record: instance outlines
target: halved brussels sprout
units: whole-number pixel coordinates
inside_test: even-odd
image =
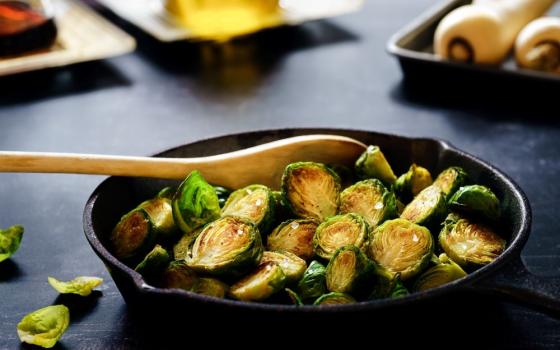
[[[160,245],[156,245],[135,268],[135,271],[139,273],[148,281],[154,281],[166,268],[170,262],[171,258],[167,251],[162,247]]]
[[[0,262],[4,261],[13,255],[19,248],[23,235],[24,230],[22,226],[18,225],[14,225],[4,230],[0,229]]]
[[[207,183],[206,181],[198,171],[192,171],[180,185],[172,200],[173,213],[177,226],[185,233],[191,232],[220,217],[220,208],[218,196],[213,186]]]
[[[170,238],[174,236],[177,231],[173,215],[171,200],[167,198],[156,197],[141,203],[138,207],[145,210],[149,215],[153,228],[158,236],[166,238]]]
[[[214,186],[214,188],[218,197],[220,207],[223,208],[232,191],[224,187],[218,186]]]
[[[17,332],[21,342],[35,345],[46,348],[52,348],[61,337],[68,327],[70,319],[69,310],[65,305],[52,305],[47,307],[39,309],[25,316],[17,325]]]
[[[307,261],[312,258],[314,254],[313,241],[313,237],[318,225],[313,220],[299,219],[291,220],[281,223],[267,238],[267,246],[270,251],[287,251],[292,253]]]
[[[443,193],[448,197],[452,195],[458,188],[464,185],[468,177],[466,172],[462,168],[458,167],[450,167],[441,172],[437,177],[433,184],[433,186],[440,188]]]
[[[247,276],[233,285],[231,287],[229,293],[230,296],[238,300],[247,301],[263,301],[284,288],[286,281],[285,275],[281,267],[274,263],[265,263],[260,265],[257,269]]]
[[[229,289],[228,285],[216,279],[212,278],[199,278],[192,291],[196,293],[218,298],[224,298],[227,294]]]
[[[297,291],[299,295],[302,300],[307,301],[311,299],[315,299],[319,297],[327,292],[326,281],[326,268],[320,263],[316,261],[312,261],[301,279],[298,283],[297,287]]]
[[[494,193],[487,187],[479,185],[463,186],[453,194],[448,203],[451,209],[455,210],[483,218],[494,222],[498,220],[500,216],[500,202]]]
[[[430,261],[434,250],[434,243],[429,230],[404,219],[395,219],[387,221],[376,229],[373,233],[366,249],[367,255],[382,269],[394,275],[400,273],[401,279],[405,281],[418,274],[425,268]]]
[[[164,198],[172,200],[173,197],[177,189],[173,187],[166,187],[161,190],[160,190],[156,196],[158,198]]]
[[[401,218],[405,219],[417,224],[425,226],[437,226],[447,210],[445,198],[445,194],[441,191],[439,187],[433,186],[429,186],[423,190],[406,206],[401,215]]]
[[[337,250],[327,266],[326,277],[327,289],[332,292],[348,293],[354,295],[362,291],[371,283],[375,276],[375,266],[360,249],[353,245],[349,245],[340,248]]]
[[[353,245],[359,248],[363,246],[367,238],[368,232],[368,226],[365,220],[359,214],[348,213],[331,217],[318,226],[315,234],[313,240],[314,249],[316,254],[322,258],[330,260],[338,248],[348,245]]]
[[[289,252],[285,251],[277,252],[265,251],[261,260],[261,264],[270,262],[278,264],[282,269],[286,277],[286,283],[296,282],[301,278],[306,270],[307,266],[304,260],[293,254]]]
[[[189,267],[188,267],[184,261],[177,261],[177,260],[170,263],[162,274],[160,284],[164,288],[175,288],[184,290],[191,291],[198,281],[198,278],[195,272]]]
[[[298,294],[294,291],[288,288],[285,289],[285,290],[293,305],[298,306],[303,306],[304,304]]]
[[[103,280],[102,278],[85,276],[79,276],[72,280],[66,282],[60,281],[55,278],[49,276],[48,279],[49,284],[57,291],[62,294],[76,294],[82,296],[87,296],[91,294],[93,289],[98,286],[102,284]]]
[[[188,254],[189,248],[192,242],[198,235],[202,231],[203,227],[189,233],[185,233],[173,247],[173,254],[175,260],[185,260]]]
[[[234,277],[239,276],[251,270],[258,265],[262,257],[263,252],[263,248],[260,234],[254,223],[246,219],[235,217],[224,217],[213,222],[205,226],[197,237],[191,244],[186,260],[187,264],[196,271],[216,275],[223,275],[227,277]]]
[[[370,145],[362,155],[357,159],[355,166],[356,173],[360,179],[366,179],[375,178],[381,180],[384,184],[389,185],[393,184],[397,178],[396,177],[391,167],[387,161],[384,155],[378,146]]]
[[[222,216],[235,216],[244,218],[249,220],[256,224],[262,234],[268,233],[270,226],[273,222],[275,209],[275,201],[272,192],[268,187],[261,185],[251,185],[241,189],[234,191],[229,197],[222,210]]]
[[[417,195],[424,189],[429,186],[433,183],[432,177],[430,173],[427,169],[422,167],[415,164],[412,164],[407,172],[399,177],[396,181],[394,185],[394,189],[396,194],[402,199],[407,202],[409,201]]]
[[[293,213],[302,218],[311,219],[320,222],[326,218],[336,214],[339,202],[340,186],[340,180],[337,174],[329,168],[323,164],[310,162],[301,162],[288,165],[285,170],[282,179],[282,192],[290,206]]]
[[[112,231],[110,238],[113,254],[120,259],[128,259],[143,254],[154,246],[157,235],[149,215],[144,209],[136,208],[123,216]]]
[[[314,305],[331,305],[346,304],[355,303],[356,301],[354,298],[349,295],[343,293],[335,292],[330,292],[332,293],[325,294],[318,298],[314,303]]]
[[[435,265],[420,275],[414,284],[413,289],[415,291],[421,291],[431,289],[448,283],[467,275],[463,269],[458,265],[447,257],[448,256],[444,253],[439,256],[440,264]]]
[[[361,215],[369,225],[371,230],[381,223],[386,220],[397,216],[396,199],[394,193],[388,191],[384,185],[377,179],[368,179],[357,183],[345,189],[340,196],[340,202],[339,213],[353,213]]]
[[[451,259],[462,267],[479,266],[485,265],[490,263],[498,257],[504,250],[507,242],[499,236],[490,228],[484,225],[472,222],[455,214],[450,214],[444,223],[444,226],[439,235],[439,241],[440,245],[445,252]]]

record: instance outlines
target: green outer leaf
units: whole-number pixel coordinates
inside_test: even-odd
[[[413,286],[413,291],[422,291],[440,286],[466,276],[466,272],[458,265],[450,259],[444,254],[439,257],[440,263],[430,268],[420,275],[415,282]]]
[[[18,250],[23,236],[24,229],[21,225],[15,225],[3,230],[0,229],[0,262],[4,261],[10,257]]]
[[[168,186],[159,191],[157,195],[156,194],[156,198],[166,198],[171,200],[173,197],[177,189],[173,187]]]
[[[334,292],[330,292],[332,293],[325,294],[318,298],[313,304],[314,305],[322,306],[327,305],[333,305],[346,304],[355,303],[356,301],[352,296],[342,293]]]
[[[500,216],[500,202],[494,193],[487,187],[479,185],[471,185],[469,186],[462,187],[453,194],[448,203],[452,209],[474,215],[494,222],[498,220]]]
[[[69,309],[63,305],[53,305],[34,311],[23,317],[17,326],[17,332],[19,337],[22,342],[40,346],[46,348],[52,348],[60,338],[68,327],[70,320]]]
[[[349,245],[340,248],[335,252],[328,265],[326,271],[326,275],[327,289],[332,292],[348,293],[349,294],[355,295],[359,293],[369,286],[373,280],[375,275],[375,266],[359,248],[353,245]],[[333,282],[337,258],[338,259],[343,253],[350,252],[356,257],[355,265],[347,284],[343,286],[336,286]]]
[[[447,207],[445,199],[445,195],[439,188],[432,185],[423,190],[406,206],[401,215],[401,217],[410,221],[416,224],[432,228],[439,227],[441,220],[445,215],[447,211]]]
[[[169,254],[164,248],[157,244],[136,267],[135,271],[141,274],[146,280],[151,281],[155,280],[165,269],[171,261],[171,258]]]
[[[48,280],[49,284],[57,291],[62,294],[76,294],[82,296],[87,296],[91,294],[93,289],[98,286],[102,284],[103,280],[102,278],[86,276],[79,276],[71,280],[66,282],[60,281],[53,277],[48,276]]]
[[[255,184],[235,191],[231,194],[221,210],[222,216],[238,216],[253,221],[258,226],[259,230],[262,234],[268,233],[274,221],[275,215],[275,210],[276,202],[272,192],[267,186]],[[234,210],[234,206],[241,203],[247,205],[253,205],[253,203],[246,203],[246,198],[256,191],[262,191],[266,194],[264,199],[264,203],[261,204],[260,209],[265,211],[261,213],[258,219],[253,218],[243,214],[243,210],[239,211]]]
[[[466,183],[468,179],[468,175],[462,168],[458,167],[449,167],[440,173],[434,181],[432,185],[439,187],[446,196],[446,200],[460,187]]]
[[[302,306],[304,305],[301,299],[298,294],[294,291],[288,288],[285,288],[285,290],[292,302],[295,306]]]
[[[335,252],[341,246],[331,247],[326,246],[322,241],[322,236],[325,231],[329,229],[329,227],[335,225],[339,222],[350,222],[353,228],[357,226],[358,231],[357,234],[357,238],[352,242],[348,242],[342,245],[352,244],[359,248],[362,248],[368,238],[368,233],[369,229],[365,220],[358,214],[349,213],[347,214],[337,215],[329,218],[318,226],[313,239],[313,243],[316,255],[324,259],[329,260],[331,259]]]
[[[380,180],[389,187],[397,179],[394,173],[384,155],[378,146],[370,145],[358,159],[355,164],[355,171],[359,178],[364,179],[375,178]]]
[[[303,301],[308,301],[311,299],[315,299],[319,297],[327,292],[326,281],[326,267],[317,261],[312,261],[309,265],[303,276],[297,285],[297,289],[296,290]]]

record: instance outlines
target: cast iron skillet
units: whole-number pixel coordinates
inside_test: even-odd
[[[432,139],[416,139],[373,132],[331,129],[285,129],[244,133],[214,138],[185,145],[161,153],[156,156],[175,157],[206,156],[245,148],[289,137],[310,134],[332,134],[348,136],[369,144],[380,145],[397,174],[404,173],[412,162],[423,165],[436,174],[451,165],[463,167],[475,182],[490,186],[501,200],[503,209],[503,235],[507,235],[508,245],[504,253],[493,262],[462,279],[441,287],[399,298],[324,307],[296,307],[289,305],[250,303],[217,299],[174,289],[166,290],[152,287],[146,284],[140,275],[114,257],[107,248],[107,238],[113,227],[121,216],[142,201],[156,194],[158,190],[172,182],[153,179],[111,177],[102,182],[89,198],[84,211],[84,228],[87,239],[96,253],[106,265],[119,290],[129,305],[178,308],[199,309],[204,311],[251,312],[276,312],[276,314],[323,315],[379,310],[401,306],[407,307],[457,292],[462,293],[475,292],[497,294],[558,314],[560,310],[560,279],[545,279],[531,274],[521,261],[520,253],[528,238],[531,226],[531,211],[527,198],[519,187],[505,174],[488,164],[456,148],[444,141]]]

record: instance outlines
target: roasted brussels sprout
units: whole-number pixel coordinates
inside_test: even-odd
[[[455,214],[450,214],[444,222],[444,226],[439,235],[439,242],[441,247],[452,260],[464,268],[480,266],[488,264],[498,257],[505,250],[506,242],[490,228],[484,225],[472,222]]]
[[[153,230],[155,230],[157,236],[165,238],[170,238],[174,236],[177,231],[177,228],[174,221],[171,200],[167,198],[156,197],[140,204],[138,208],[144,209],[149,215]]]
[[[422,167],[415,164],[412,164],[407,172],[399,177],[394,184],[394,190],[398,197],[407,202],[414,198],[417,195],[424,189],[432,184],[433,181],[430,173],[427,169]]]
[[[57,342],[66,330],[69,324],[70,319],[69,310],[65,305],[52,305],[47,307],[37,310],[25,316],[17,325],[17,332],[21,342],[35,345],[46,348],[52,348]]]
[[[302,218],[311,219],[320,222],[326,218],[336,214],[338,208],[340,189],[340,180],[337,174],[325,165],[311,162],[290,163],[286,168],[282,178],[282,192],[294,214]]]
[[[220,208],[221,206],[222,209],[225,204],[231,193],[231,190],[228,189],[220,186],[214,186],[214,188],[218,197]]]
[[[188,233],[220,217],[220,211],[219,200],[214,187],[207,183],[206,181],[198,171],[193,171],[180,185],[172,200],[173,214],[177,225],[184,233]]]
[[[394,193],[388,191],[384,185],[377,179],[368,179],[357,183],[345,189],[340,196],[340,202],[339,213],[353,213],[361,215],[369,225],[371,230],[387,219],[397,217],[396,199]]]
[[[222,210],[222,216],[238,216],[249,220],[257,225],[261,234],[267,233],[274,219],[275,205],[275,201],[272,192],[268,187],[261,185],[251,185],[242,189],[234,191],[229,197]]]
[[[284,288],[286,281],[285,275],[281,267],[274,263],[266,263],[260,265],[256,270],[238,282],[231,286],[229,293],[230,296],[238,300],[247,301],[263,301]]]
[[[417,224],[429,227],[432,226],[437,226],[447,210],[445,198],[445,194],[437,186],[429,186],[423,190],[406,206],[401,215],[401,218],[405,219]]]
[[[16,225],[8,228],[4,230],[0,229],[0,262],[4,261],[13,255],[19,248],[23,235],[24,230],[22,226]]]
[[[354,298],[349,295],[343,293],[335,292],[330,292],[332,293],[325,294],[318,298],[314,303],[314,305],[329,305],[346,304],[355,303],[356,301]]]
[[[167,251],[162,247],[160,245],[156,245],[135,268],[135,271],[139,273],[148,281],[153,281],[163,272],[170,262],[171,258]]]
[[[172,187],[166,187],[161,190],[160,190],[156,196],[158,198],[164,198],[172,200],[173,197],[176,191],[176,188]]]
[[[312,258],[314,254],[313,241],[313,237],[318,225],[312,220],[301,219],[285,221],[273,230],[274,231],[267,237],[267,246],[270,251],[287,251],[292,253],[307,261]]]
[[[85,276],[79,276],[74,279],[67,282],[60,281],[55,278],[49,276],[48,279],[49,284],[57,291],[62,294],[76,294],[82,296],[87,296],[91,294],[94,288],[102,284],[103,280],[102,278]]]
[[[285,290],[293,305],[297,306],[301,306],[304,305],[301,299],[298,294],[294,291],[288,288],[285,289]]]
[[[199,278],[192,291],[196,293],[218,298],[224,298],[227,294],[229,289],[228,285],[216,279],[212,278]]]
[[[318,226],[313,239],[314,250],[317,255],[324,259],[330,260],[337,249],[346,245],[353,245],[361,249],[367,239],[368,233],[368,226],[365,220],[359,214],[348,213],[331,217]]]
[[[128,259],[143,254],[154,246],[157,236],[149,215],[144,209],[137,208],[123,216],[113,230],[110,237],[113,254],[120,259]]]
[[[293,254],[287,251],[275,252],[265,251],[261,260],[261,264],[270,262],[275,263],[281,267],[286,277],[286,283],[290,283],[298,281],[303,275],[306,270],[307,266],[304,260]]]
[[[185,233],[173,247],[173,254],[175,260],[184,260],[186,259],[191,242],[196,238],[203,228],[199,228],[189,233]]]
[[[184,261],[176,261],[171,262],[167,267],[163,273],[161,277],[160,284],[163,288],[174,288],[192,291],[193,287],[197,284],[198,278],[195,272],[189,267],[188,267]]]
[[[421,291],[431,289],[448,283],[467,275],[461,267],[448,258],[446,254],[440,254],[439,259],[440,263],[430,268],[419,276],[415,282],[413,288],[414,291]]]
[[[402,219],[388,220],[373,232],[366,250],[367,255],[382,269],[394,275],[400,273],[401,279],[405,281],[418,274],[425,268],[430,261],[434,250],[434,243],[430,231],[424,227],[415,224],[409,221]]]
[[[251,270],[258,265],[262,257],[263,249],[260,233],[253,222],[239,217],[224,217],[213,222],[205,226],[197,237],[191,244],[186,260],[187,264],[196,271],[216,275],[222,275],[226,277],[237,277]]]
[[[463,186],[466,182],[468,177],[466,172],[462,168],[458,167],[450,167],[440,173],[437,177],[433,184],[433,186],[440,188],[447,198],[453,194],[459,187]]]
[[[394,183],[397,178],[396,177],[391,167],[387,161],[384,155],[378,146],[370,145],[362,155],[358,159],[355,164],[356,173],[360,179],[366,179],[375,178],[380,180],[388,186]]]
[[[400,277],[400,273],[394,274],[388,271],[383,269],[376,266],[376,278],[373,289],[370,294],[368,299],[372,300],[388,298],[393,298],[408,295],[409,293],[407,289],[403,284]]]
[[[348,245],[338,249],[328,264],[326,271],[326,279],[327,289],[332,292],[348,293],[354,295],[361,292],[371,283],[375,275],[375,266],[360,249],[352,245]]]
[[[298,294],[303,301],[307,301],[311,299],[315,299],[319,297],[327,292],[326,281],[326,268],[320,263],[316,261],[312,261],[299,282],[298,281],[297,290]]]
[[[479,185],[471,185],[469,186],[462,187],[453,194],[448,203],[451,209],[473,215],[494,222],[498,220],[500,216],[500,202],[494,193],[487,187]]]

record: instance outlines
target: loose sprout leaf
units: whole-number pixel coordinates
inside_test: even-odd
[[[263,301],[284,288],[286,281],[285,275],[281,267],[274,263],[265,263],[260,265],[257,269],[247,276],[230,287],[229,295],[237,300],[248,301]]]
[[[22,226],[16,225],[3,230],[0,229],[0,262],[1,262],[11,257],[19,248],[23,235],[24,230]]]
[[[282,269],[286,277],[286,282],[289,283],[298,281],[303,275],[307,267],[305,261],[297,256],[289,252],[285,251],[281,252],[276,252],[266,251],[263,253],[263,257],[260,263],[269,263],[269,262],[278,264]]]
[[[452,209],[470,214],[491,221],[497,221],[500,216],[500,202],[494,193],[487,187],[479,185],[472,185],[463,187],[456,191],[449,200],[449,205]]]
[[[444,254],[442,254],[439,258],[440,263],[430,268],[419,276],[414,284],[413,289],[415,291],[422,291],[438,287],[463,277],[467,275],[463,269]]]
[[[275,201],[272,192],[268,187],[261,185],[251,185],[233,192],[229,197],[222,210],[222,216],[236,216],[244,218],[253,222],[259,227],[259,231],[263,233],[268,231],[274,219],[275,205]]]
[[[335,292],[331,292],[320,297],[314,302],[314,305],[324,306],[325,305],[333,305],[346,304],[355,303],[356,301],[353,297],[347,294]]]
[[[450,167],[441,172],[433,183],[433,186],[437,187],[448,197],[452,195],[457,189],[465,184],[468,178],[467,174],[462,168],[458,167]]]
[[[368,232],[368,227],[366,221],[359,215],[350,213],[331,217],[318,226],[313,241],[315,253],[322,258],[328,260],[332,257],[338,248],[348,245],[353,245],[359,248],[363,246],[367,238]]]
[[[356,162],[355,167],[356,172],[359,178],[366,179],[374,178],[380,180],[387,185],[391,185],[397,179],[391,167],[379,147],[377,146],[370,145],[362,155],[360,156]]]
[[[272,251],[287,251],[292,253],[307,261],[311,259],[314,255],[313,240],[318,224],[312,220],[300,219],[296,219],[294,220],[289,220],[282,223],[277,227],[273,231],[267,238],[267,248]]]
[[[311,299],[315,299],[319,297],[327,292],[326,283],[326,268],[320,263],[316,261],[312,261],[309,265],[303,276],[297,285],[297,291],[302,300],[307,301]]]
[[[435,226],[440,223],[440,219],[444,216],[447,210],[444,193],[437,186],[429,186],[420,192],[404,209],[401,215],[401,218],[405,219],[417,224],[425,226]]]
[[[25,316],[17,325],[17,332],[21,342],[35,345],[46,348],[52,348],[60,338],[68,327],[70,318],[68,308],[63,305],[53,305],[35,311]]]
[[[49,284],[57,291],[62,294],[76,294],[82,296],[87,296],[91,294],[94,288],[102,284],[103,280],[102,278],[86,276],[81,276],[77,277],[72,280],[66,282],[60,281],[53,277],[48,276],[48,280]]]

